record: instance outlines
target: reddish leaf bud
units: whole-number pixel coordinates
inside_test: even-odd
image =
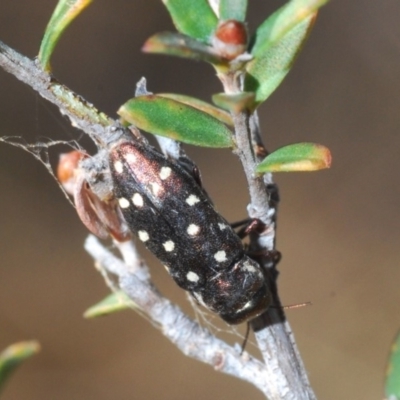
[[[87,157],[87,154],[84,152],[75,150],[68,153],[60,154],[59,159],[57,170],[57,177],[60,182],[68,194],[73,195],[74,191],[75,181],[75,177],[79,162],[83,159]]]
[[[110,201],[108,202],[102,201],[92,192],[87,183],[83,174],[78,172],[75,177],[74,182],[74,191],[73,195],[77,213],[84,225],[88,228],[90,232],[103,239],[107,238],[109,234],[117,241],[122,242],[130,239],[130,233],[122,219],[115,200]]]
[[[130,233],[121,219],[119,211],[114,200],[108,202],[100,200],[91,190],[86,180],[84,172],[79,166],[80,161],[89,156],[84,152],[76,150],[60,155],[57,171],[57,177],[67,193],[73,196],[75,206],[79,217],[85,226],[95,235],[103,239],[107,238],[109,234],[116,240],[120,242],[127,241],[130,237]]]
[[[231,60],[235,58],[241,54],[246,51],[247,46],[247,42],[248,38],[246,26],[241,22],[234,20],[228,20],[220,23],[215,33],[212,41],[214,47],[222,57]]]

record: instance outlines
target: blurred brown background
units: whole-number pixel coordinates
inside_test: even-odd
[[[375,400],[383,398],[384,369],[391,342],[400,326],[400,187],[399,182],[400,126],[400,4],[397,0],[334,1],[323,9],[307,45],[285,82],[259,111],[265,140],[270,150],[297,141],[314,141],[327,145],[333,153],[333,169],[317,173],[277,175],[282,197],[279,220],[278,247],[282,252],[280,291],[284,305],[311,300],[313,306],[287,312],[317,396],[324,400],[353,399]],[[1,399],[107,400],[112,399],[263,399],[262,395],[249,384],[215,372],[209,367],[184,357],[148,323],[131,311],[92,321],[82,319],[83,311],[106,295],[107,289],[82,246],[87,233],[51,176],[32,156],[22,150],[0,143],[0,348],[19,340],[36,338],[42,345],[42,352],[22,367],[9,383]],[[174,58],[145,55],[140,52],[141,44],[154,32],[173,29],[168,16],[160,0],[113,1],[98,0],[78,18],[63,37],[54,56],[53,67],[56,77],[113,117],[118,106],[132,96],[136,81],[145,75],[151,91],[185,93],[208,100],[220,87],[212,69],[207,65]],[[89,143],[55,109],[10,75],[0,71],[0,135],[21,136],[28,142],[49,138],[60,140],[78,139],[83,146]],[[231,221],[243,218],[248,196],[238,161],[227,151],[190,148],[189,152],[200,166],[206,186],[221,212]],[[0,0],[0,39],[30,57],[36,56],[42,33],[57,1]],[[250,0],[249,26],[251,31],[284,2]],[[152,262],[152,274],[164,293],[186,305],[182,291],[175,286],[153,258],[144,253]],[[59,148],[51,153],[55,161]]]

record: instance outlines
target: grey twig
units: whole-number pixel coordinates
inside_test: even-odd
[[[265,394],[268,392],[266,379],[267,373],[264,365],[247,353],[240,354],[240,348],[234,348],[212,335],[209,331],[187,317],[178,307],[162,296],[154,286],[140,272],[143,267],[141,260],[137,259],[138,266],[132,269],[128,268],[123,261],[118,258],[103,246],[94,236],[90,235],[85,242],[85,249],[104,269],[118,277],[120,287],[130,298],[153,322],[157,324],[164,335],[186,355],[208,364],[217,370],[247,381],[253,384]]]
[[[31,87],[44,98],[58,107],[61,113],[69,118],[73,126],[81,130],[90,136],[94,142],[101,146],[102,144],[114,139],[116,135],[129,135],[128,130],[123,128],[119,123],[106,115],[100,112],[91,104],[59,82],[48,73],[44,71],[36,61],[31,60],[12,49],[0,41],[0,66],[6,71],[10,73],[23,82]]]
[[[104,248],[93,238],[89,238],[85,246],[93,257],[109,271],[118,276],[121,288],[147,313],[150,318],[161,326],[165,335],[186,354],[209,364],[218,370],[231,374],[254,384],[271,400],[316,399],[311,389],[289,325],[279,307],[279,300],[276,288],[276,273],[275,263],[271,257],[261,257],[261,261],[269,272],[271,290],[274,294],[275,308],[271,308],[252,323],[259,346],[263,354],[265,365],[247,355],[240,356],[238,351],[213,336],[206,330],[183,315],[181,311],[158,293],[148,279],[147,271],[134,265],[135,254],[130,253],[131,258],[125,254],[127,264],[118,259]],[[89,103],[59,83],[50,75],[42,70],[37,63],[21,55],[0,42],[0,66],[31,87],[43,97],[58,107],[61,113],[69,117],[73,125],[89,135],[100,146],[124,135],[130,136],[132,133],[117,122],[99,111]],[[274,250],[275,234],[276,199],[271,188],[274,188],[271,176],[258,177],[254,176],[254,169],[258,161],[254,143],[257,138],[258,125],[254,121],[254,115],[250,117],[248,113],[244,112],[234,116],[236,139],[238,146],[237,152],[243,164],[249,187],[251,200],[248,209],[250,217],[259,219],[264,222],[266,229],[261,235],[251,235],[251,249],[269,251]],[[122,251],[131,251],[129,246]]]
[[[276,267],[277,258],[272,256],[275,251],[277,206],[279,201],[277,187],[273,182],[272,175],[259,176],[255,174],[256,166],[267,153],[261,140],[259,123],[256,113],[251,114],[247,109],[237,113],[232,113],[235,131],[235,138],[237,147],[235,151],[241,161],[246,177],[249,189],[250,201],[248,208],[249,217],[261,220],[264,225],[263,233],[250,234],[250,249],[256,253],[262,254],[257,260],[264,266],[269,284],[273,297],[273,305],[261,316],[251,321],[251,325],[254,331],[259,348],[263,356],[267,370],[267,380],[269,380],[267,398],[271,400],[312,400],[317,399],[310,385],[306,371],[295,342],[293,333],[281,307],[276,281],[278,274]],[[227,94],[238,94],[242,88],[240,75],[233,73],[219,76]]]

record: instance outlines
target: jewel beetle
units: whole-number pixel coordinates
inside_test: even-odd
[[[177,161],[166,157],[149,144],[139,141],[129,141],[122,139],[111,145],[109,152],[109,165],[112,178],[114,195],[124,218],[130,229],[163,264],[171,276],[179,286],[190,293],[196,301],[217,314],[229,324],[236,324],[252,319],[264,312],[271,304],[271,297],[264,274],[260,266],[246,255],[241,240],[228,223],[215,209],[204,190],[199,184],[197,179]]]

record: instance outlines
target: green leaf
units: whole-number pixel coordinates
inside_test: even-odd
[[[82,11],[85,8],[93,1],[91,0],[59,0],[59,1],[46,28],[44,36],[41,43],[38,58],[43,68],[48,71],[51,69],[50,64],[50,59],[54,49],[58,41],[66,28]]]
[[[276,43],[263,54],[256,57],[248,63],[246,67],[247,72],[245,79],[244,90],[255,92],[256,96],[256,100],[255,105],[258,106],[270,96],[280,84],[290,70],[293,64],[295,59],[304,43],[307,37],[313,21],[312,16],[298,25],[297,25],[281,40]]]
[[[255,94],[251,92],[240,92],[242,93],[232,94],[221,93],[213,95],[212,98],[213,102],[218,106],[222,108],[237,114],[241,112],[246,109],[251,109],[254,103]]]
[[[84,318],[95,318],[103,316],[128,309],[135,308],[135,303],[122,291],[117,291],[112,293],[98,303],[86,310],[84,314]]]
[[[4,350],[0,355],[0,390],[3,389],[5,383],[10,374],[24,361],[29,358],[40,350],[40,346],[38,342],[34,341],[25,341],[11,345]]]
[[[327,2],[327,0],[292,0],[273,14],[257,29],[251,50],[253,58],[246,66],[247,73],[245,77],[244,91],[254,91],[256,94],[256,104],[257,106],[267,99],[281,83],[291,68],[296,57],[304,44],[313,25],[316,15],[316,10],[321,6]]]
[[[193,38],[197,39],[206,43],[210,43],[210,39],[216,28],[218,21],[217,17],[209,4],[208,0],[163,0],[163,2],[167,8],[178,31]]]
[[[329,168],[331,164],[331,155],[329,149],[322,145],[311,143],[298,143],[283,147],[271,153],[257,166],[256,173],[261,174],[268,172],[281,172],[304,171],[312,171]]]
[[[178,94],[166,93],[159,93],[158,96],[167,98],[186,104],[202,111],[212,116],[227,125],[233,127],[233,122],[230,114],[223,110],[208,103],[193,97]]]
[[[220,0],[219,9],[219,17],[221,21],[227,20],[231,20],[231,19],[243,22],[245,21],[248,2],[247,0]]]
[[[391,352],[388,363],[386,376],[385,389],[386,397],[391,399],[393,398],[400,399],[400,332],[392,345]]]
[[[280,40],[284,38],[293,28],[311,17],[315,17],[317,10],[328,2],[328,0],[292,0],[287,3],[270,16],[257,28],[251,52],[255,57],[264,54],[267,49]]]
[[[131,99],[118,110],[118,114],[124,119],[132,124],[145,131],[153,134],[168,137],[174,140],[198,146],[223,148],[224,147],[232,147],[233,143],[231,131],[221,122],[215,118],[195,108],[174,100],[159,96],[153,95],[141,96]]]
[[[149,38],[142,47],[142,51],[149,53],[156,53],[176,56],[186,58],[205,61],[214,64],[223,64],[227,62],[211,47],[203,43],[184,35],[176,33],[166,32],[162,32],[154,35]]]

